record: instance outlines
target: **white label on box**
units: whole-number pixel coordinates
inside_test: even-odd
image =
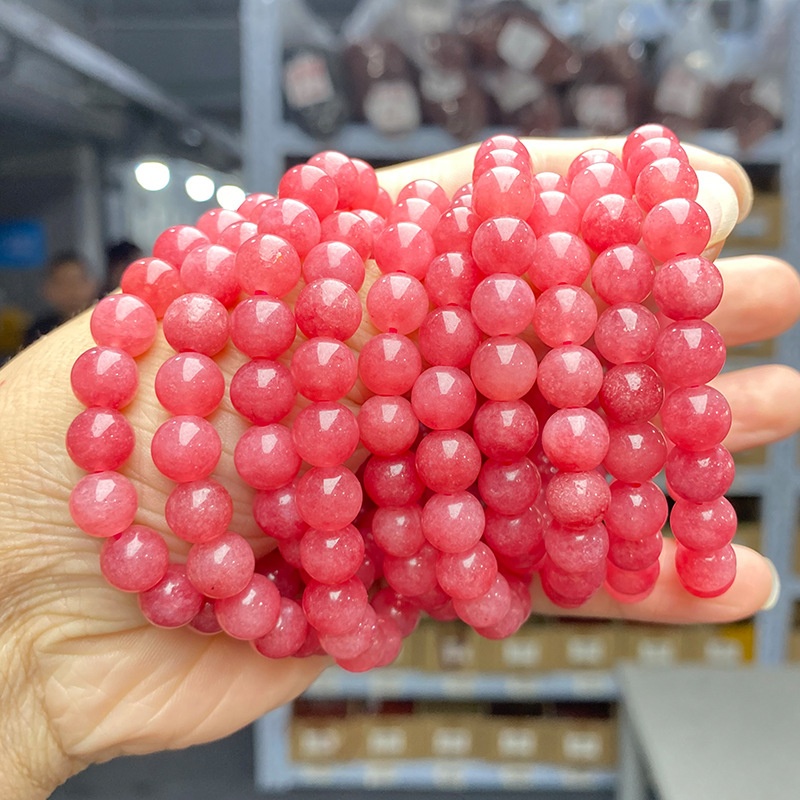
[[[498,105],[503,112],[512,113],[525,106],[534,103],[542,97],[544,90],[544,85],[541,80],[532,75],[509,69],[504,71],[496,78],[490,81],[492,92]]]
[[[744,651],[742,643],[738,640],[719,637],[710,639],[705,643],[704,650],[704,658],[707,663],[719,666],[736,666],[742,664],[744,660]]]
[[[363,773],[363,780],[364,786],[376,788],[379,787],[396,786],[398,780],[397,771],[394,765],[390,764],[372,763],[365,763]]]
[[[496,44],[497,53],[509,66],[524,72],[530,72],[537,66],[547,52],[550,43],[547,35],[540,29],[517,18],[511,18],[503,27],[498,36]]]
[[[401,757],[407,752],[407,738],[406,731],[399,725],[386,726],[376,725],[369,727],[366,732],[366,750],[369,757]]]
[[[668,666],[673,664],[677,661],[676,642],[668,639],[655,639],[643,639],[638,642],[637,649],[638,661],[645,664],[656,666]]]
[[[287,101],[290,107],[300,109],[325,102],[334,95],[334,90],[326,61],[322,56],[312,53],[305,52],[297,55],[286,62],[284,66],[284,89]]]
[[[538,750],[538,736],[534,730],[510,727],[500,729],[497,734],[497,749],[499,758],[520,759],[534,759]]]
[[[405,0],[405,11],[406,17],[414,28],[422,34],[430,34],[450,32],[455,26],[459,10],[458,6],[459,0],[438,0],[434,2],[427,0]]]
[[[449,727],[441,726],[434,729],[431,741],[432,755],[442,757],[467,757],[472,750],[472,734],[469,729],[461,727]]]
[[[602,756],[603,744],[602,738],[598,733],[591,731],[579,731],[566,731],[563,736],[562,743],[563,752],[566,758],[572,761],[595,762]]]
[[[449,669],[462,668],[470,665],[474,662],[475,656],[474,646],[471,642],[467,642],[458,637],[448,636],[439,641],[439,650],[440,666],[444,669]]]
[[[424,70],[420,78],[420,91],[423,97],[430,102],[442,104],[459,98],[466,92],[467,86],[466,74],[458,70],[431,69]]]
[[[368,90],[363,102],[364,115],[376,129],[385,134],[410,132],[420,126],[421,116],[417,94],[412,84],[404,80],[385,80],[373,84]]]
[[[627,124],[626,94],[623,88],[619,86],[598,84],[582,86],[576,90],[575,99],[575,116],[580,125],[590,130],[617,131],[624,129]]]
[[[516,668],[533,667],[538,666],[542,660],[542,643],[536,639],[525,639],[515,640],[513,637],[502,641],[501,648],[502,661],[504,666]]]
[[[596,635],[572,635],[567,638],[566,649],[566,658],[569,666],[596,666],[607,660],[607,642],[603,637]]]
[[[677,65],[667,70],[657,87],[653,103],[660,112],[673,113],[688,119],[694,119],[699,117],[702,111],[703,85],[696,75]]]
[[[332,727],[327,728],[307,728],[300,731],[298,742],[301,755],[312,758],[331,758],[337,753],[342,744],[342,737],[340,731]]]

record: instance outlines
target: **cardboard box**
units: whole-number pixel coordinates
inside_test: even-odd
[[[618,652],[620,658],[646,665],[657,666],[667,666],[689,660],[693,660],[692,655],[691,628],[677,626],[634,624],[621,625],[618,632]]]
[[[750,213],[746,219],[738,223],[727,239],[725,247],[726,254],[734,250],[746,252],[761,252],[778,249],[783,245],[783,210],[781,194],[772,192],[755,192],[753,200],[753,205]]]
[[[484,717],[473,713],[441,714],[420,715],[420,721],[425,734],[423,739],[427,758],[444,759],[469,759],[478,757],[479,752],[480,724]]]
[[[732,667],[742,665],[753,661],[754,639],[754,625],[752,621],[718,625],[692,626],[686,629],[684,648],[684,659],[718,667]]]
[[[609,623],[587,624],[563,622],[558,625],[553,634],[554,656],[553,668],[571,670],[593,669],[598,670],[611,668],[617,660],[617,631],[615,626]]]
[[[738,524],[734,542],[741,544],[756,550],[760,550],[761,546],[762,533],[760,522],[746,521]]]
[[[424,734],[424,724],[414,715],[405,715],[380,714],[376,715],[363,715],[357,720],[362,733],[359,738],[360,748],[355,757],[370,760],[399,760],[425,757]]]
[[[507,763],[547,763],[554,761],[555,729],[552,720],[543,718],[508,717],[485,717],[480,723],[481,757],[488,761]]]
[[[361,730],[358,721],[352,718],[330,717],[300,717],[294,716],[290,726],[291,761],[310,763],[326,763],[347,761],[357,756],[361,749]]]
[[[603,768],[616,766],[617,757],[617,737],[616,724],[613,719],[602,719],[558,718],[553,720],[554,735],[553,758],[554,763],[577,768]]]
[[[786,660],[791,663],[800,663],[800,629],[794,629],[790,631],[787,644]]]
[[[420,627],[424,654],[421,660],[424,668],[435,671],[476,671],[478,667],[478,643],[480,638],[474,630],[462,622],[455,621],[446,623],[437,622]]]
[[[556,643],[558,626],[546,624],[526,624],[512,636],[503,640],[491,640],[480,637],[477,644],[478,650],[478,668],[482,671],[489,672],[526,673],[546,671],[555,668],[556,658]]]

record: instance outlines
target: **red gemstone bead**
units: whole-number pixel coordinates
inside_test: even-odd
[[[374,243],[374,258],[378,267],[383,273],[404,272],[418,279],[424,279],[430,263],[436,253],[432,234],[413,222],[401,222],[387,226]]]
[[[692,200],[696,199],[698,188],[698,179],[695,170],[686,162],[674,157],[667,157],[654,160],[641,170],[635,184],[635,195],[637,201],[644,211],[648,211],[657,204],[666,200],[678,197]]]
[[[731,427],[731,409],[725,397],[717,390],[708,386],[691,386],[677,389],[668,395],[661,410],[662,426],[667,437],[675,444],[687,450],[694,451],[706,450],[718,444],[724,439]]]
[[[609,534],[617,538],[635,541],[652,536],[662,528],[667,519],[668,509],[667,501],[661,489],[651,481],[634,484],[629,484],[615,479],[610,486],[610,501],[604,516],[604,521]]]
[[[254,553],[248,541],[238,534],[229,531],[208,542],[194,544],[189,551],[186,562],[187,574],[194,587],[204,595],[211,598],[223,598],[235,595],[247,586],[253,576],[255,561]]]
[[[431,203],[420,198],[410,197],[397,202],[393,208],[387,221],[388,224],[395,224],[399,222],[411,222],[432,233],[441,216],[442,211]]]
[[[155,626],[166,628],[177,628],[188,624],[200,611],[204,602],[203,595],[194,588],[188,578],[184,564],[170,564],[163,578],[154,586],[138,595],[139,606],[146,619]]]
[[[305,342],[296,349],[292,357],[291,366],[291,375],[298,392],[311,401],[336,400],[346,395],[354,385],[357,374],[357,367],[355,357],[348,347],[338,340],[322,337],[316,337]]]
[[[309,164],[304,164],[289,169],[282,177],[279,182],[278,191],[279,198],[290,198],[302,201],[312,208],[320,220],[325,218],[337,208],[339,200],[338,191],[335,181],[319,167]]]
[[[587,292],[577,286],[552,286],[543,292],[537,300],[533,321],[534,330],[541,341],[550,347],[556,347],[568,344],[581,345],[591,337],[594,332],[598,317],[596,305]]]
[[[333,213],[321,220],[320,242],[337,241],[346,243],[354,248],[363,260],[371,257],[373,250],[373,235],[369,224],[358,214],[351,211],[340,210]]]
[[[452,599],[467,600],[472,599],[484,594],[491,588],[497,575],[497,561],[493,553],[485,543],[479,541],[473,548],[457,553],[440,553],[436,559],[435,572],[439,585]]]
[[[311,404],[298,413],[292,424],[292,440],[296,450],[302,459],[313,466],[324,467],[333,467],[344,462],[354,453],[359,441],[359,427],[355,417],[349,409],[337,402],[328,401]]]
[[[588,528],[600,522],[608,506],[610,497],[608,485],[604,477],[595,470],[585,472],[562,472],[554,476],[549,482],[545,491],[547,506],[556,523],[571,528]]]
[[[537,560],[544,555],[544,540],[543,536],[544,526],[541,513],[533,506],[512,517],[489,508],[486,509],[485,518],[484,540],[498,557],[515,560],[526,557],[533,557]]]
[[[627,483],[640,483],[649,480],[657,474],[665,464],[667,449],[663,434],[649,422],[642,422],[625,425],[610,425],[609,430],[609,446],[604,462],[606,469],[616,478]]]
[[[140,525],[133,525],[127,529],[105,540],[100,553],[100,567],[104,577],[115,588],[128,592],[141,592],[150,589],[163,579],[169,566],[169,550],[163,537],[153,529]]]
[[[320,218],[309,205],[299,200],[286,197],[287,198],[270,199],[257,209],[259,215],[253,220],[257,222],[257,230],[253,233],[273,235],[286,241],[294,248],[301,260],[320,242],[321,232]]]
[[[655,206],[647,213],[641,228],[642,241],[650,254],[658,261],[663,262],[682,254],[700,254],[708,244],[711,232],[711,224],[707,212],[695,201],[679,197],[663,201]]]
[[[636,128],[627,136],[623,145],[622,156],[622,162],[626,165],[631,153],[635,151],[644,141],[654,138],[667,138],[678,143],[678,138],[675,133],[665,126],[660,124],[652,123],[647,123]]]
[[[190,293],[177,298],[172,302],[165,313],[162,325],[164,335],[168,343],[178,352],[193,351],[212,356],[221,351],[227,343],[229,332],[229,318],[225,307],[216,299],[207,295]]]
[[[533,284],[542,291],[559,284],[569,284],[580,286],[589,274],[591,267],[591,254],[586,245],[574,234],[562,231],[556,231],[543,234],[538,238],[535,253],[528,273]]]
[[[484,140],[479,146],[474,157],[474,160],[476,164],[488,153],[494,150],[501,149],[506,149],[511,150],[528,159],[528,169],[530,169],[530,154],[524,143],[516,136],[509,134],[497,134]]]
[[[309,285],[312,281],[324,278],[335,278],[349,285],[356,291],[360,289],[364,281],[365,273],[364,261],[355,249],[346,243],[338,241],[325,241],[316,245],[306,254],[302,264],[302,273],[305,280]]]
[[[635,201],[620,194],[606,194],[591,202],[587,207],[581,219],[581,233],[586,244],[596,253],[614,245],[638,242],[643,233],[642,213]],[[648,251],[658,258],[657,254],[648,246]]]
[[[714,597],[724,594],[732,585],[736,576],[736,555],[733,547],[729,544],[717,550],[702,552],[690,550],[678,544],[675,557],[675,565],[679,580],[686,590],[697,597],[706,598]]]
[[[168,526],[178,537],[191,543],[204,543],[214,540],[226,532],[233,516],[233,503],[229,493],[222,485],[213,480],[205,479],[177,485],[169,494],[165,507],[165,518]]]
[[[421,356],[430,364],[462,368],[468,365],[474,352],[481,340],[481,333],[471,313],[467,310],[458,306],[439,307],[428,313],[420,326],[418,336],[418,345]],[[531,315],[533,297],[531,293]]]
[[[572,160],[567,170],[566,180],[572,182],[577,175],[585,170],[593,164],[604,164],[618,167],[622,167],[622,163],[616,155],[605,149],[601,148],[591,148],[581,153]]]
[[[110,537],[127,529],[133,522],[138,506],[138,498],[136,490],[130,480],[113,470],[88,475],[81,479],[72,490],[69,502],[70,513],[76,525],[89,535],[104,538]]]
[[[241,291],[240,283],[236,267],[236,255],[230,250],[220,245],[209,244],[197,247],[188,253],[180,268],[180,277],[187,291],[209,295],[219,300],[224,306],[229,307],[235,303]]]
[[[713,500],[700,503],[694,503],[678,499],[670,512],[670,528],[674,536],[681,545],[689,549],[706,552],[719,549],[730,543],[735,535],[737,528],[737,513],[726,497],[719,497]]]
[[[181,279],[179,270],[170,264],[157,258],[144,258],[133,262],[126,269],[121,278],[121,288],[123,293],[135,295],[140,298],[152,308],[157,318],[162,318],[167,308],[172,301],[186,291]]]
[[[215,428],[206,420],[198,416],[183,415],[173,417],[161,425],[156,431],[151,442],[151,454],[155,465],[162,474],[176,482],[194,481],[208,477],[218,463],[221,453],[221,440]]]
[[[416,440],[419,430],[419,423],[408,400],[400,396],[376,396],[367,399],[362,405],[358,415],[358,425],[362,444],[371,452],[380,456],[390,456],[405,452]]]
[[[622,423],[642,422],[651,419],[659,412],[664,398],[664,386],[658,375],[650,366],[640,363],[630,363],[616,366],[606,372],[600,391],[600,403],[608,418],[613,422]]]
[[[564,193],[568,193],[568,184],[566,179],[558,173],[550,171],[541,171],[533,175],[533,183],[538,193],[537,198],[542,193],[548,191],[558,191]]]
[[[334,635],[342,634],[356,626],[362,618],[368,603],[367,590],[358,578],[353,577],[341,584],[325,584],[314,581],[309,582],[303,594],[302,605],[308,621],[320,634]]]
[[[368,389],[378,395],[402,395],[410,390],[420,373],[422,363],[419,351],[411,340],[399,333],[388,333],[370,337],[363,346],[359,355],[358,366],[359,377]]]
[[[538,237],[551,233],[560,231],[575,234],[579,233],[582,214],[576,202],[565,191],[553,190],[546,190],[537,195],[530,214],[527,218],[528,223]]]
[[[221,208],[213,208],[203,213],[197,221],[196,226],[199,230],[206,234],[212,244],[217,243],[222,232],[234,223],[245,221],[245,215],[237,211]]]
[[[359,172],[356,167],[346,155],[333,149],[316,153],[306,163],[320,168],[334,180],[338,193],[338,208],[350,208],[359,188]]]
[[[357,180],[355,189],[350,199],[352,207],[358,209],[368,209],[372,208],[376,200],[378,192],[378,180],[374,168],[362,159],[352,158],[350,160],[357,173]]]
[[[701,256],[691,255],[683,255],[670,260],[663,264],[659,270],[653,285],[653,297],[661,312],[670,318],[678,320],[702,318],[708,316],[719,305],[723,291],[722,275],[714,264]]]
[[[383,507],[376,509],[372,524],[372,532],[375,542],[385,554],[400,557],[408,557],[419,551],[426,540],[422,528],[422,512],[418,504],[395,507]]]
[[[535,194],[530,171],[524,171],[508,166],[498,166],[487,171],[474,182],[473,191],[473,207],[477,215],[483,220],[496,216],[510,216],[525,220],[533,208]]]
[[[163,260],[179,269],[189,251],[196,247],[210,243],[206,234],[196,228],[186,225],[179,225],[168,228],[159,235],[153,245],[153,257]]]
[[[483,220],[473,211],[471,206],[453,206],[442,214],[432,234],[436,253],[443,253],[458,252],[469,253],[474,232]]]
[[[354,290],[344,282],[333,278],[323,278],[310,283],[302,289],[295,302],[295,318],[302,333],[307,337],[324,336],[342,340],[350,338],[357,331],[362,319],[362,311],[360,299]]]
[[[640,602],[648,597],[653,591],[660,573],[660,561],[656,560],[653,564],[641,570],[622,570],[609,560],[607,564],[606,581],[606,589],[611,597],[622,603],[631,603]]]
[[[484,274],[503,273],[510,273],[514,275],[522,275],[529,269],[537,245],[536,238],[532,230],[524,220],[511,216],[495,216],[486,220],[475,230],[470,251],[477,266]]]
[[[249,294],[264,293],[278,297],[288,294],[297,284],[301,275],[301,264],[297,251],[284,238],[270,234],[262,234],[247,241],[240,247],[235,256],[235,273],[242,290]]]
[[[686,320],[673,323],[661,331],[655,344],[655,367],[664,381],[679,386],[697,385],[707,383],[719,373],[725,362],[726,350],[724,341],[715,327],[702,320]]]
[[[254,359],[240,366],[230,382],[230,395],[231,403],[238,412],[252,423],[259,425],[267,425],[281,421],[294,407],[296,396],[295,388],[289,370],[279,362],[266,359]]]
[[[246,587],[240,593],[215,601],[215,614],[222,629],[231,637],[250,641],[264,636],[272,630],[277,623],[280,611],[280,594],[272,581],[260,574],[254,574]]]
[[[659,332],[658,321],[653,313],[644,306],[636,303],[622,303],[607,308],[598,319],[594,334],[594,339],[598,352],[608,361],[613,364],[644,362],[653,354]]]
[[[656,272],[650,257],[640,246],[633,244],[621,244],[610,247],[598,254],[591,268],[592,285],[600,298],[610,305],[627,302],[642,303],[651,292]]]
[[[91,407],[77,415],[68,428],[66,436],[66,447],[71,460],[86,472],[100,472],[118,469],[130,456],[133,451],[135,440],[133,428],[122,413],[109,408]]]
[[[595,524],[589,527],[579,528],[570,528],[557,523],[553,523],[545,529],[544,536],[548,559],[556,567],[566,572],[576,574],[591,572],[603,566],[608,550],[608,534],[603,524]]]
[[[91,334],[98,345],[120,349],[135,357],[147,351],[154,341],[157,329],[157,320],[152,308],[140,298],[130,294],[113,294],[105,297],[97,304],[92,312],[90,322]]]
[[[274,195],[266,193],[262,193],[252,193],[247,195],[244,200],[237,209],[238,213],[247,218],[249,218],[259,205],[270,200],[274,199]]]
[[[355,575],[364,559],[365,549],[364,540],[358,530],[350,523],[338,530],[320,530],[310,527],[303,535],[300,542],[300,555],[302,567],[311,578],[322,582],[335,584],[344,582]]]
[[[429,300],[424,287],[418,279],[404,272],[391,272],[383,275],[374,282],[367,293],[366,308],[372,322],[378,330],[385,332],[389,331],[404,334],[411,333],[419,327],[429,310]]]
[[[471,377],[476,389],[490,400],[516,400],[526,395],[535,382],[537,373],[537,361],[532,349],[527,343],[517,337],[505,336],[498,336],[487,339],[476,350],[472,358],[470,368]]]
[[[483,463],[478,479],[478,488],[481,498],[488,508],[511,516],[515,516],[522,513],[534,503],[540,492],[542,483],[538,470],[529,459],[525,458],[510,462],[503,462],[490,459]]]
[[[714,500],[726,493],[732,484],[735,473],[733,458],[723,445],[717,445],[709,450],[697,452],[688,451],[675,446],[667,456],[665,473],[669,491],[674,497],[696,503],[702,503]]]
[[[666,130],[662,136],[651,137],[639,141],[635,147],[631,147],[627,153],[623,153],[623,159],[625,163],[625,169],[634,185],[639,175],[646,166],[657,160],[665,158],[675,158],[688,164],[689,160],[687,154],[674,135],[670,136]]]
[[[459,428],[467,422],[474,412],[476,400],[475,387],[467,374],[456,367],[434,366],[422,372],[415,382],[411,394],[411,402],[414,413],[419,421],[429,428],[436,430],[445,430]]]
[[[481,281],[475,289],[472,296],[470,306],[475,321],[480,329],[489,336],[508,335],[516,336],[522,333],[532,321],[535,307],[535,298],[529,285],[521,278],[512,274],[505,274],[498,271]]]
[[[281,424],[271,424],[264,426],[251,427],[241,436],[234,450],[234,463],[238,473],[244,482],[257,489],[264,490],[276,489],[288,483],[296,476],[301,464],[301,459],[294,448],[289,429]]]
[[[117,348],[103,347],[93,347],[80,355],[72,367],[70,378],[73,391],[78,400],[85,405],[119,409],[128,405],[135,395],[138,385],[138,370],[134,359],[126,352]]]
[[[344,466],[312,467],[298,481],[296,493],[296,502],[299,513],[309,526],[323,530],[337,530],[351,523],[360,511],[363,497],[361,484],[352,472]]]
[[[512,401],[488,401],[478,408],[473,423],[473,434],[475,441],[482,452],[490,458],[502,461],[513,461],[527,454],[535,444],[539,433],[539,424],[535,413],[528,403],[522,400]]]
[[[603,383],[603,368],[598,359],[590,350],[578,345],[565,345],[549,350],[539,364],[537,383],[538,388],[545,400],[557,408],[588,406],[597,395]]]
[[[609,162],[594,162],[575,173],[570,180],[569,193],[583,213],[591,202],[604,195],[614,194],[630,198],[634,194],[631,181],[620,162],[616,164]]]
[[[660,531],[656,531],[648,536],[640,539],[634,540],[611,536],[609,538],[609,545],[608,558],[609,562],[620,569],[631,571],[645,570],[658,560],[663,546],[663,538]]]
[[[416,472],[425,485],[433,491],[444,494],[450,494],[463,491],[473,484],[478,477],[481,466],[481,458],[480,453],[473,439],[462,430],[433,431],[423,438],[416,450]]]
[[[302,608],[298,603],[291,599],[281,596],[280,601],[280,607],[278,619],[273,629],[263,636],[253,640],[253,645],[257,652],[270,659],[286,658],[296,654],[304,643],[308,632],[308,623]]]
[[[575,472],[591,470],[600,465],[605,457],[609,446],[609,433],[605,421],[595,412],[585,408],[564,408],[557,411],[546,421],[542,429],[541,441],[545,454],[558,469],[570,472]]]
[[[275,359],[288,350],[294,341],[296,333],[295,318],[289,306],[282,300],[267,296],[256,296],[240,302],[233,310],[230,316],[230,336],[233,343],[239,350],[254,359],[259,358]]]
[[[462,307],[469,307],[471,298],[479,282],[483,276],[469,253],[465,252],[444,252],[437,256],[431,261],[425,280],[425,287],[432,305],[439,307],[449,305],[456,305]]]
[[[155,380],[155,393],[162,406],[171,413],[177,415],[194,415],[205,417],[212,413],[218,406],[222,399],[225,387],[225,380],[220,369],[214,361],[204,354],[187,352],[178,354],[166,360],[158,370]]]
[[[414,453],[406,453],[395,456],[387,457],[372,456],[366,463],[363,475],[363,487],[370,499],[378,506],[402,506],[415,503],[422,497],[425,487],[417,472]]]
[[[269,536],[279,541],[297,539],[301,536],[308,527],[300,515],[296,505],[296,486],[292,484],[286,484],[275,489],[256,492],[253,502],[253,515],[256,522],[265,535]]]
[[[434,181],[427,179],[418,179],[409,183],[401,189],[397,197],[397,203],[402,202],[410,198],[418,198],[429,202],[442,212],[446,211],[450,202],[447,194],[441,186]]]
[[[416,553],[406,557],[386,556],[383,563],[384,577],[389,586],[396,592],[404,597],[415,598],[425,594],[437,586],[436,564],[437,558],[437,550],[426,541]]]

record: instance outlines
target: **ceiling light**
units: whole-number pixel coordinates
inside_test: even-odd
[[[196,174],[189,177],[185,183],[185,189],[188,196],[193,200],[197,202],[205,202],[209,200],[213,197],[215,190],[215,185],[213,180],[206,175]]]
[[[220,186],[216,193],[216,200],[220,207],[227,209],[234,210],[238,209],[241,204],[244,200],[246,196],[244,190],[238,186],[230,184]]]
[[[140,162],[136,167],[134,172],[136,180],[141,187],[148,191],[159,191],[165,188],[169,184],[170,178],[170,169],[165,163],[157,161]]]

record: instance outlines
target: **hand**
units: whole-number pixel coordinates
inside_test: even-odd
[[[88,763],[124,753],[142,753],[211,741],[238,729],[301,692],[329,662],[322,658],[270,661],[254,653],[248,645],[221,636],[206,638],[187,630],[160,630],[145,623],[133,598],[107,586],[98,571],[99,542],[76,530],[68,511],[69,493],[81,474],[64,453],[64,432],[80,409],[69,388],[69,370],[79,354],[92,345],[85,314],[33,345],[0,372],[0,410],[5,424],[0,433],[0,576],[0,753],[0,797],[45,798],[57,784]],[[731,344],[772,337],[791,326],[800,314],[800,283],[791,267],[774,259],[749,257],[718,261],[726,280],[725,297],[713,320]],[[764,604],[772,588],[771,572],[765,558],[739,547],[739,574],[733,587],[718,600],[695,600],[678,587],[667,547],[659,588],[641,605],[619,607],[602,594],[580,613],[668,621],[723,621],[751,615]],[[732,404],[735,422],[727,443],[733,449],[765,443],[792,434],[800,425],[800,408],[790,400],[800,392],[800,375],[785,367],[764,367],[721,376],[717,382]],[[141,390],[126,414],[137,434],[138,449],[124,470],[139,488],[140,512],[136,520],[164,531],[163,508],[170,485],[149,462],[147,446],[154,430],[165,418],[151,390],[156,369],[172,352],[162,339],[139,361]],[[248,514],[250,492],[235,477],[231,452],[245,424],[225,401],[213,420],[223,439],[223,457],[215,474],[230,489],[237,509],[232,528],[250,537],[259,553],[270,547]],[[690,147],[694,164],[723,177],[734,191],[717,193],[721,200],[714,214],[717,247],[735,220],[750,208],[750,188],[744,172],[732,161]],[[450,192],[469,179],[472,147],[386,171],[381,180],[391,193],[421,175],[439,180]],[[564,170],[571,159],[594,141],[530,141],[538,169]],[[218,360],[228,379],[244,359],[230,348]],[[536,611],[553,609],[536,594]],[[620,141],[602,140],[601,145],[619,150]],[[359,336],[371,335],[366,325]]]

